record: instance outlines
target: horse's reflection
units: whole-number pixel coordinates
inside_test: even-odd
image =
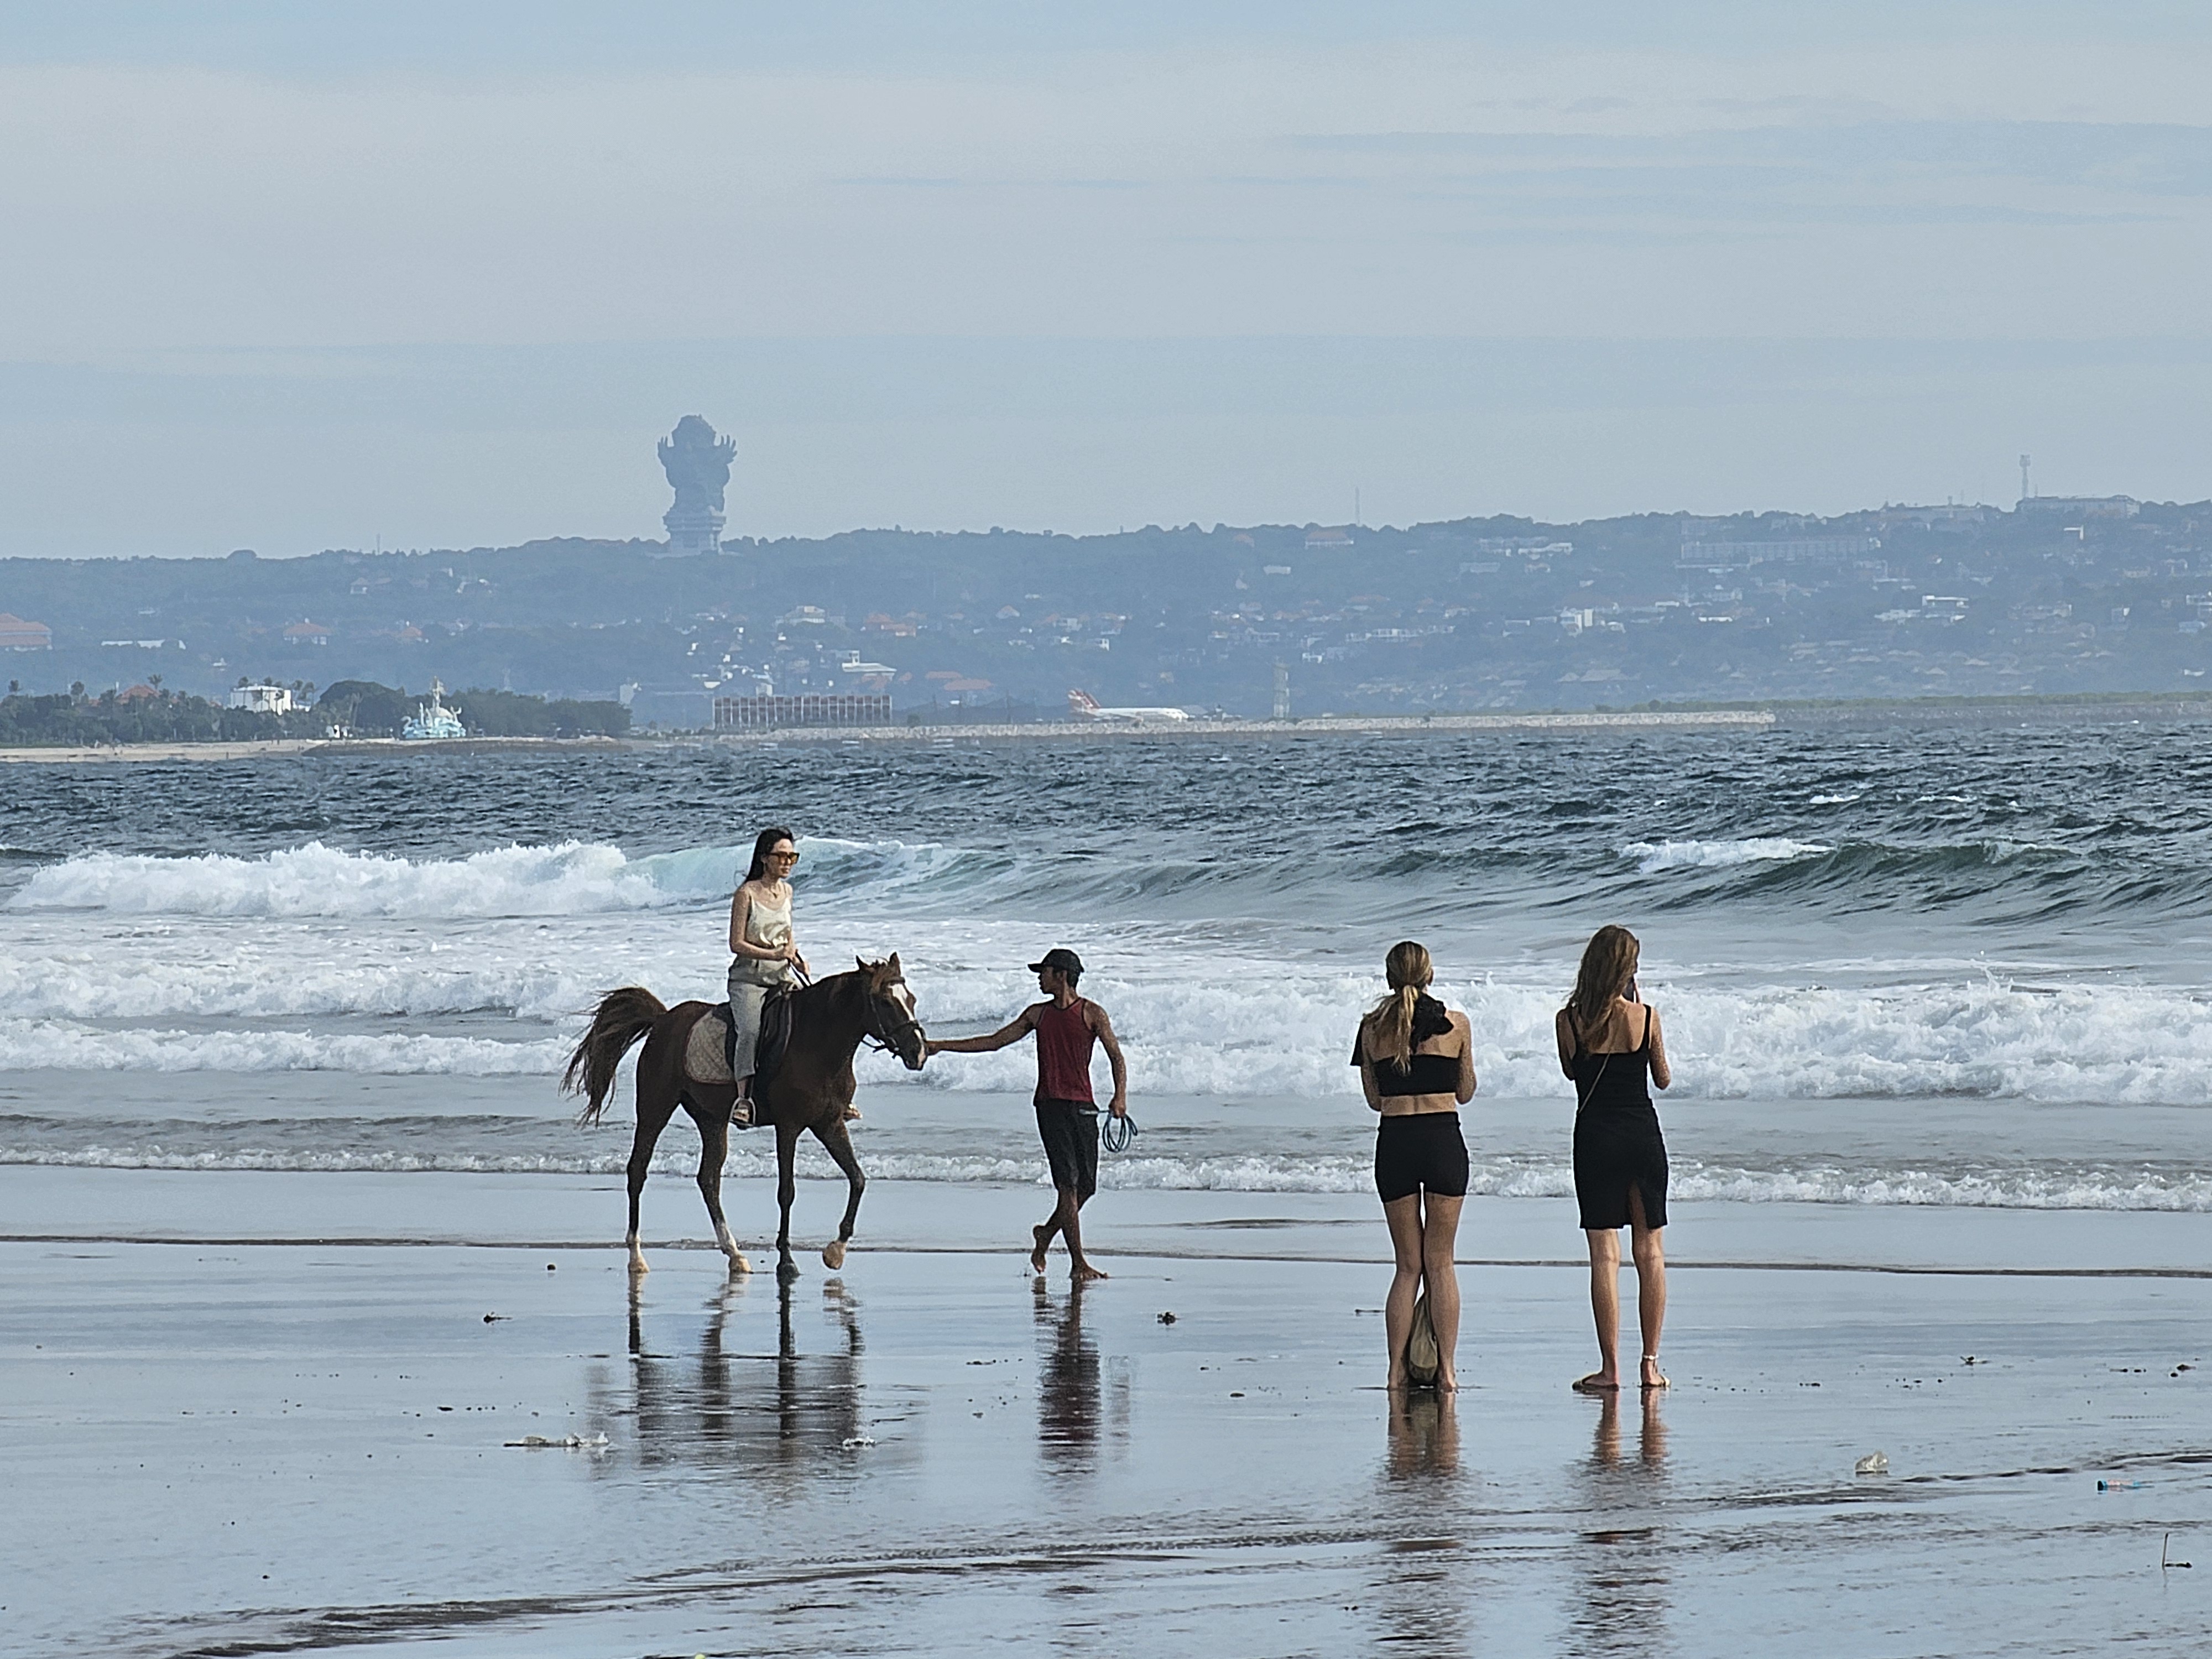
[[[601,1403],[605,1416],[634,1418],[634,1433],[611,1437],[634,1445],[637,1461],[646,1465],[738,1466],[755,1473],[783,1469],[803,1472],[826,1466],[824,1454],[842,1452],[861,1438],[860,1358],[863,1346],[856,1305],[842,1284],[832,1279],[820,1291],[820,1310],[833,1335],[825,1352],[803,1353],[799,1333],[809,1299],[787,1283],[776,1288],[777,1340],[775,1353],[749,1352],[729,1346],[729,1322],[750,1294],[748,1279],[732,1277],[709,1298],[695,1356],[685,1358],[654,1352],[647,1345],[642,1285],[632,1280],[629,1314],[629,1390],[627,1401],[617,1385]]]
[[[1645,1653],[1667,1649],[1671,1592],[1662,1504],[1668,1451],[1660,1390],[1642,1391],[1638,1440],[1632,1462],[1624,1449],[1620,1393],[1605,1394],[1583,1479],[1586,1507],[1594,1523],[1577,1540],[1577,1599],[1568,1610],[1569,1651],[1578,1654]]]
[[[1071,1285],[1065,1301],[1055,1304],[1040,1280],[1036,1289],[1034,1308],[1040,1343],[1038,1416],[1040,1449],[1048,1468],[1073,1471],[1094,1468],[1102,1436],[1125,1443],[1128,1426],[1130,1386],[1126,1370],[1109,1384],[1096,1342],[1084,1324],[1084,1288],[1080,1280]]]

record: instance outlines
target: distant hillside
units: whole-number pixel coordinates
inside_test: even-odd
[[[2212,665],[2212,505],[2028,502],[2020,509],[1889,508],[1826,520],[1778,513],[1710,520],[1662,514],[1561,526],[1505,517],[1410,527],[1158,526],[1108,537],[859,531],[826,539],[728,543],[725,553],[670,558],[658,544],[553,540],[516,548],[374,555],[339,550],[299,560],[0,561],[0,610],[52,629],[52,648],[3,651],[4,672],[31,690],[127,688],[159,671],[169,686],[212,696],[242,675],[425,686],[433,679],[574,702],[627,702],[639,725],[704,725],[714,694],[888,689],[902,714],[941,720],[1061,715],[1072,686],[1102,700],[1265,714],[1284,682],[1292,713],[1616,706],[1659,700],[2189,690]],[[477,691],[484,720],[509,719]]]

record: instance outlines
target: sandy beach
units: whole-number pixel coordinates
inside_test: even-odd
[[[1095,1247],[1115,1278],[1076,1297],[1059,1271],[1040,1292],[1006,1244],[1039,1202],[1036,1189],[878,1182],[846,1272],[730,1280],[668,1182],[649,1276],[633,1290],[604,1223],[620,1201],[608,1180],[27,1170],[0,1173],[9,1217],[0,1370],[12,1444],[39,1500],[7,1512],[8,1652],[163,1655],[368,1650],[434,1640],[447,1654],[969,1652],[1334,1653],[1407,1644],[1431,1653],[1734,1652],[1781,1640],[1863,1654],[2190,1650],[2210,1612],[2204,1571],[2159,1568],[2212,1544],[2203,1441],[2207,1282],[2202,1217],[1835,1217],[1819,1267],[1788,1262],[1801,1206],[1771,1206],[1753,1224],[1681,1206],[1666,1395],[1608,1407],[1567,1390],[1589,1350],[1582,1270],[1500,1253],[1464,1270],[1469,1311],[1457,1410],[1392,1414],[1378,1381],[1381,1227],[1352,1196],[1109,1192],[1096,1208]],[[1471,1200],[1468,1254],[1561,1234],[1551,1206]],[[805,1184],[799,1231],[816,1245],[837,1208],[829,1183]],[[755,1245],[769,1194],[748,1181],[731,1194],[741,1236]],[[1854,1460],[1880,1448],[1890,1474],[1855,1476]]]

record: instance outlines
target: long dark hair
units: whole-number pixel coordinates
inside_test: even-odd
[[[757,838],[751,862],[745,878],[749,881],[759,879],[766,873],[766,861],[769,853],[781,842],[790,841],[795,844],[795,837],[788,828],[781,826],[771,826],[762,830]]]
[[[1577,1030],[1589,1033],[1609,1010],[1616,998],[1624,994],[1637,971],[1640,952],[1640,942],[1628,929],[1616,925],[1606,925],[1592,935],[1582,958],[1577,982],[1567,1006]]]
[[[1386,959],[1386,977],[1390,992],[1367,1016],[1371,1050],[1380,1049],[1379,1058],[1389,1059],[1401,1073],[1409,1069],[1413,1044],[1413,1033],[1416,1008],[1422,994],[1432,980],[1432,963],[1427,949],[1419,942],[1403,941],[1393,946]]]

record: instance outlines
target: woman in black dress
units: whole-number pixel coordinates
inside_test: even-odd
[[[1572,1385],[1584,1393],[1615,1390],[1621,1386],[1618,1364],[1620,1228],[1631,1227],[1632,1257],[1638,1273],[1642,1351],[1639,1382],[1647,1389],[1668,1385],[1657,1361],[1665,1309],[1665,1279],[1662,1236],[1666,1222],[1668,1165],[1664,1143],[1646,1080],[1664,1091],[1672,1082],[1658,1012],[1639,1001],[1635,982],[1639,943],[1625,927],[1607,926],[1598,930],[1586,947],[1574,993],[1555,1019],[1559,1054],[1564,1073],[1575,1083],[1578,1100],[1573,1140],[1574,1174],[1582,1225],[1588,1237],[1592,1273],[1591,1291],[1601,1367]]]

